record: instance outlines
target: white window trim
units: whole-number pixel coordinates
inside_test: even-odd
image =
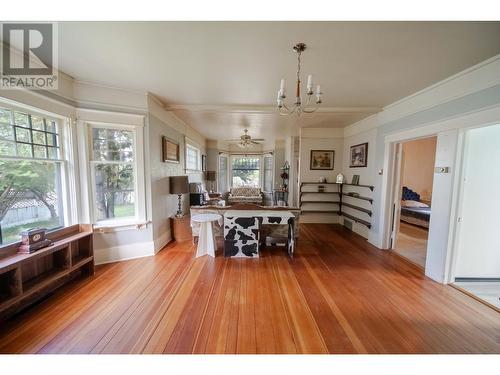
[[[231,188],[230,183],[230,176],[229,172],[230,168],[230,155],[227,153],[219,153],[217,163],[217,176],[220,176],[220,170],[221,172],[220,165],[220,158],[223,157],[227,158],[226,169],[226,186],[229,190]],[[219,178],[217,178],[217,191],[222,193],[224,191],[221,191],[219,184]]]
[[[194,144],[190,142],[188,138],[186,138],[185,145],[185,171],[188,173],[198,173],[202,172],[201,161],[201,151],[199,147],[198,147]],[[196,150],[197,154],[197,168],[195,169],[187,168],[188,158],[188,148],[190,148]]]
[[[0,101],[0,106],[13,111],[24,112],[30,115],[38,116],[52,119],[58,122],[59,129],[60,151],[60,159],[49,159],[14,157],[5,156],[1,158],[18,160],[41,161],[55,162],[61,164],[61,200],[63,208],[63,212],[64,228],[78,223],[78,208],[76,182],[77,172],[75,169],[76,164],[75,155],[75,146],[73,141],[74,133],[71,120],[64,116],[10,100],[2,98]]]
[[[269,152],[262,155],[262,191],[266,192],[267,193],[272,193],[273,191],[274,186],[275,182],[275,169],[274,154]],[[265,165],[265,158],[269,158],[268,157],[272,158],[271,179],[271,191],[264,191],[264,185]]]
[[[230,190],[233,187],[232,182],[232,175],[233,171],[232,166],[234,158],[249,157],[254,157],[259,158],[259,180],[257,188],[258,186],[262,191],[263,187],[263,155],[261,154],[233,154],[229,155],[229,161],[228,166],[229,172],[228,176],[229,182],[228,186]]]
[[[114,228],[137,229],[143,229],[147,223],[146,216],[146,202],[145,187],[144,164],[144,154],[143,123],[124,124],[111,122],[92,121],[92,120],[85,121],[79,120],[79,149],[82,150],[80,157],[80,162],[84,163],[85,167],[81,169],[81,176],[82,180],[88,183],[82,183],[82,198],[86,196],[85,213],[82,221],[92,223],[94,228],[100,231],[110,231]],[[91,156],[92,147],[91,128],[106,128],[127,130],[132,131],[133,135],[134,149],[134,186],[136,194],[135,199],[135,217],[97,221],[94,180]]]

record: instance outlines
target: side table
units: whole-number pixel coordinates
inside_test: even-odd
[[[192,230],[190,224],[190,215],[185,215],[181,217],[171,217],[171,225],[173,237],[176,241],[186,241],[192,239]]]

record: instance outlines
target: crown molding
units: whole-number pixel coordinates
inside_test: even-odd
[[[384,107],[383,110],[357,122],[349,125],[344,128],[344,132],[345,136],[352,136],[382,126],[386,124],[452,101],[489,88],[499,84],[500,82],[500,53],[490,58],[460,72],[410,95]]]

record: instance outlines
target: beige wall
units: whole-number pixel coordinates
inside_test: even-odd
[[[436,145],[437,137],[432,137],[403,143],[402,186],[406,186],[421,195],[421,200],[430,201],[432,197],[432,188],[434,172]]]

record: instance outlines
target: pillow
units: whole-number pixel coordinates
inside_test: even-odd
[[[404,207],[422,208],[426,208],[430,207],[430,206],[424,203],[412,200],[402,200],[401,202],[401,206]]]

